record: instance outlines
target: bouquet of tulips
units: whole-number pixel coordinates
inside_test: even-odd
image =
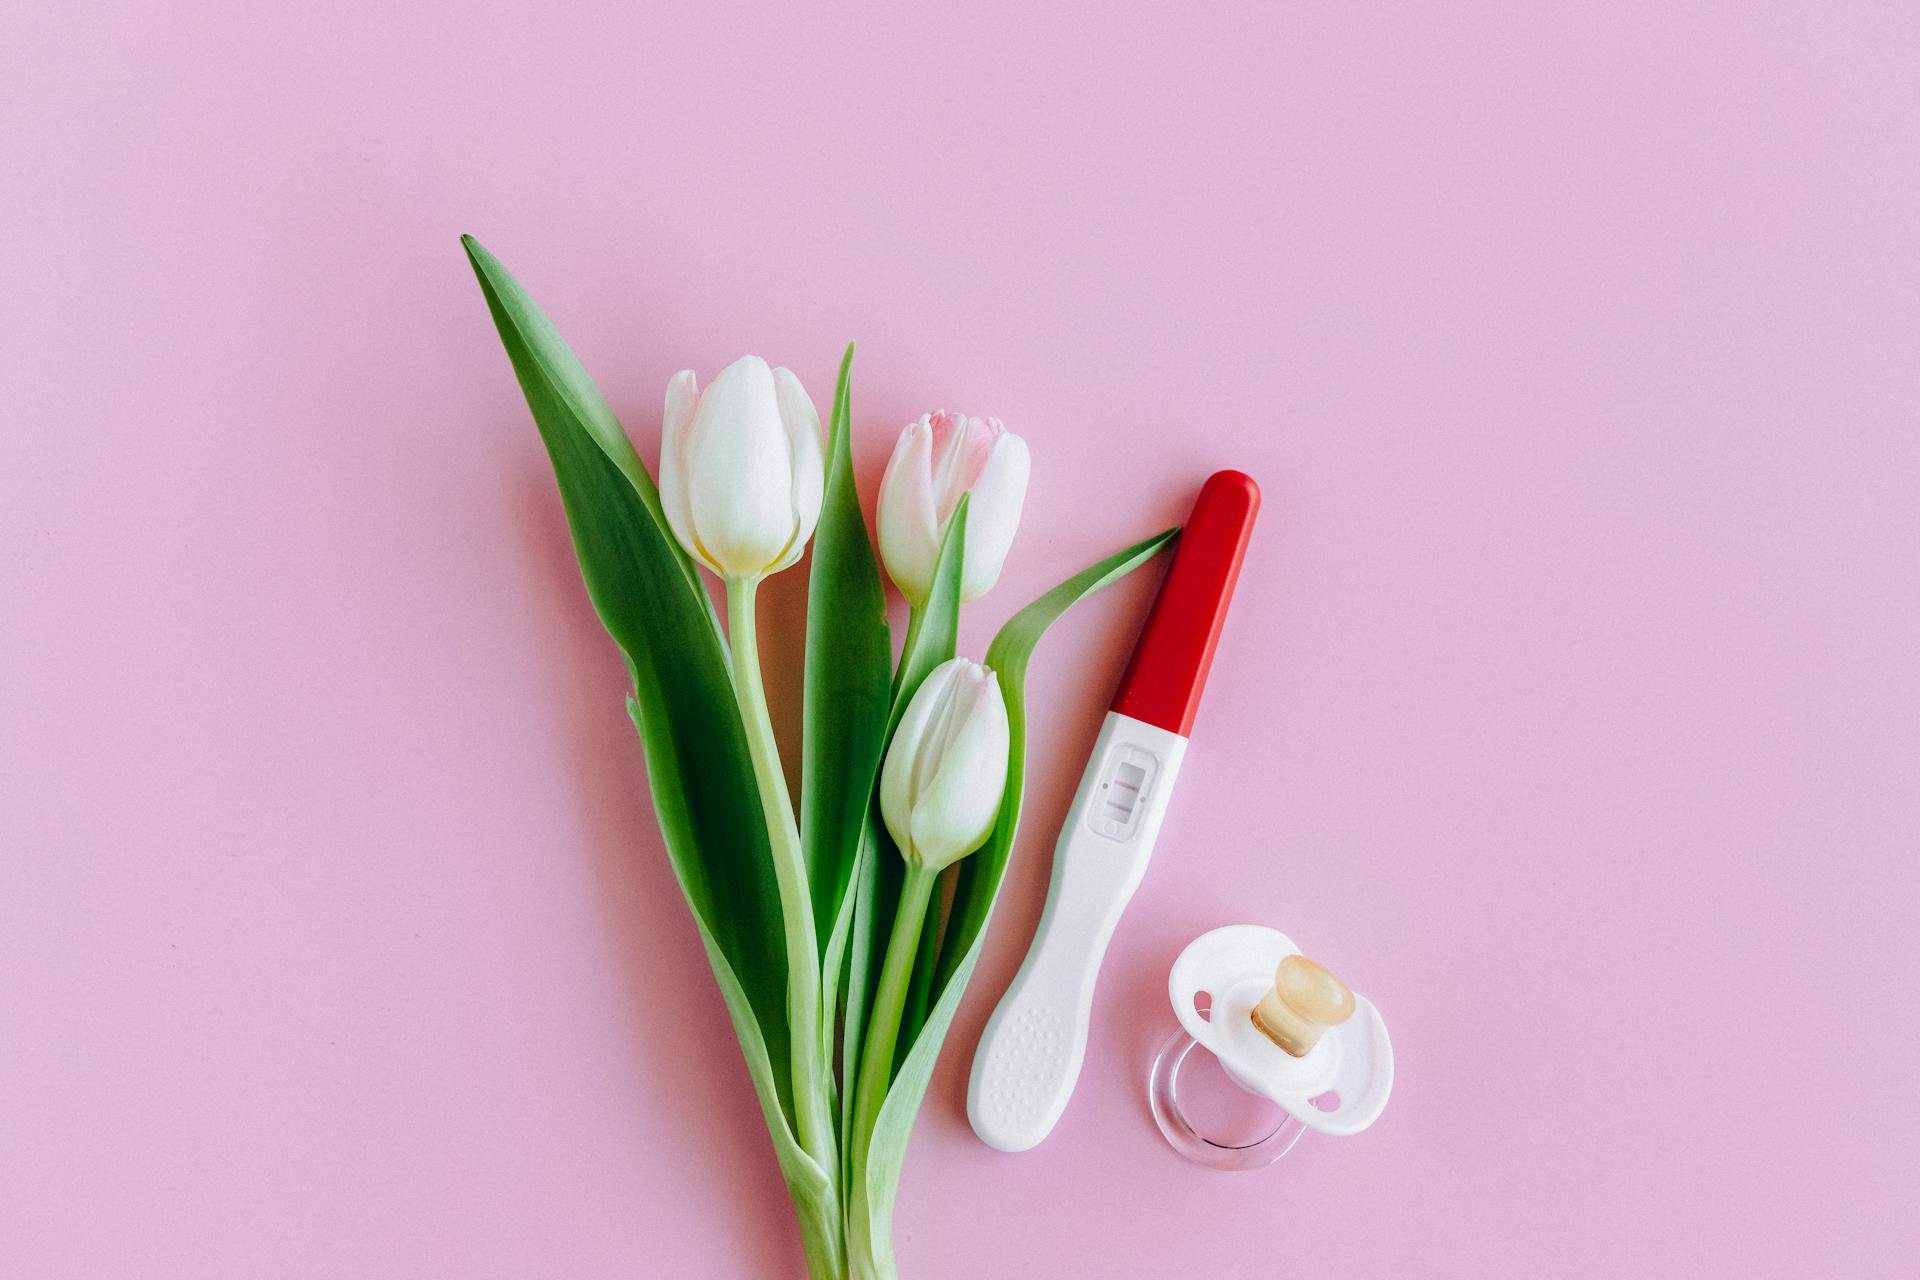
[[[552,463],[588,595],[632,674],[628,710],[642,740],[658,824],[730,1016],[799,1219],[808,1273],[813,1279],[893,1276],[891,1209],[910,1132],[943,1040],[973,969],[1019,823],[1025,748],[1024,677],[1040,635],[1076,601],[1143,564],[1175,536],[1167,530],[1087,568],[1012,616],[978,663],[955,655],[959,608],[995,584],[1019,521],[1029,470],[1026,444],[995,421],[934,414],[906,427],[884,475],[878,509],[880,558],[911,609],[896,663],[880,570],[855,487],[849,440],[849,348],[841,364],[825,441],[814,403],[793,373],[750,356],[728,366],[702,393],[691,370],[668,382],[658,486],[604,399],[542,311],[491,254],[469,236],[464,245]],[[798,562],[811,540],[798,809],[776,746],[761,676],[754,608],[759,583]],[[724,624],[701,572],[724,584]]]

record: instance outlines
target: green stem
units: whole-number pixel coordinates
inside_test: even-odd
[[[925,1023],[941,939],[940,903],[943,891],[940,885],[942,879],[951,880],[959,863],[936,876],[934,891],[928,903],[923,926],[912,968],[905,998],[900,1026],[909,1038]],[[899,1057],[899,1045],[895,1055]]]
[[[850,1194],[861,1195],[867,1145],[891,1083],[899,1027],[919,941],[938,873],[910,862],[906,868],[882,974],[871,1008],[858,1081],[853,1128],[848,1140],[853,1143],[856,1172]]]
[[[885,1238],[890,1215],[882,1205],[876,1218],[872,1211],[868,1164],[873,1133],[890,1088],[901,1018],[921,934],[939,874],[909,862],[906,867],[879,984],[872,1000],[858,1078],[852,1125],[845,1139],[851,1151],[851,1173],[845,1190],[847,1227],[846,1254],[850,1275],[857,1280],[889,1280],[894,1274],[890,1244]]]
[[[847,1280],[848,1264],[843,1252],[844,1243],[840,1209],[837,1203],[822,1205],[817,1201],[796,1191],[792,1196],[799,1220],[802,1246],[809,1280]]]
[[[728,602],[727,625],[735,691],[769,835],[786,934],[792,1090],[799,1143],[830,1178],[838,1167],[825,1061],[818,1036],[821,977],[808,880],[798,829],[766,702],[757,648],[755,606],[758,578],[729,578],[726,583]]]
[[[897,712],[900,699],[901,685],[905,675],[909,657],[913,652],[928,611],[926,604],[910,605],[908,623],[899,661],[896,668],[892,690],[892,699]]]

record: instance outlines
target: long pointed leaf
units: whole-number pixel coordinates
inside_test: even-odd
[[[813,543],[808,605],[803,726],[803,770],[800,825],[814,899],[816,933],[824,941],[831,936],[846,898],[872,783],[877,772],[888,721],[891,649],[880,571],[859,502],[850,450],[849,372],[855,348],[850,344],[842,361],[832,411],[824,497]]]
[[[572,428],[586,432],[628,480],[658,527],[665,531],[668,527],[655,483],[594,382],[544,312],[497,258],[472,236],[461,239],[531,407],[537,392],[553,413],[564,417]],[[717,627],[717,618],[689,554],[669,535],[669,550]]]
[[[642,741],[655,811],[673,870],[698,924],[796,1199],[833,1189],[792,1138],[790,1082],[770,1064],[788,1061],[784,933],[769,847],[725,656],[714,628],[710,604],[661,516],[657,491],[599,393],[540,308],[495,258],[469,237],[463,242],[553,466],[582,574],[597,613],[625,653],[634,688],[628,706]]]

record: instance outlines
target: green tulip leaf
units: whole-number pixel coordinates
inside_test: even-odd
[[[861,508],[851,460],[849,418],[849,377],[854,348],[849,344],[842,362],[833,403],[822,510],[813,542],[807,619],[800,825],[814,901],[817,937],[830,938],[849,898],[852,873],[889,720],[891,645],[879,567]]]
[[[628,706],[643,745],[654,809],[673,871],[694,916],[804,1227],[812,1262],[824,1269],[836,1264],[837,1180],[818,1167],[795,1141],[790,1083],[783,1065],[790,1060],[784,928],[768,838],[729,669],[709,599],[663,519],[656,489],[606,402],[538,305],[491,254],[469,236],[463,243],[551,461],[583,578],[597,614],[626,656],[633,687]]]
[[[849,343],[841,364],[831,414],[823,503],[811,554],[805,666],[800,827],[815,915],[815,930],[824,947],[819,1043],[824,1059],[832,1060],[840,984],[854,916],[856,866],[861,855],[889,717],[891,644],[879,566],[862,512],[851,459],[849,378],[855,348]]]

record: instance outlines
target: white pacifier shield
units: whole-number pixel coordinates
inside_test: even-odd
[[[1371,1125],[1385,1107],[1392,1086],[1393,1058],[1385,1023],[1369,1000],[1355,992],[1355,1014],[1342,1024],[1327,1029],[1307,1056],[1296,1058],[1268,1039],[1251,1021],[1253,1006],[1270,990],[1281,959],[1301,952],[1286,935],[1262,925],[1233,925],[1210,931],[1189,945],[1174,964],[1169,981],[1170,998],[1179,1021],[1196,1042],[1215,1054],[1224,1070],[1243,1087],[1278,1104],[1307,1128],[1335,1135],[1355,1134]],[[1312,1100],[1333,1093],[1339,1102],[1325,1111]],[[1202,1014],[1195,1000],[1203,996],[1209,1013]]]

